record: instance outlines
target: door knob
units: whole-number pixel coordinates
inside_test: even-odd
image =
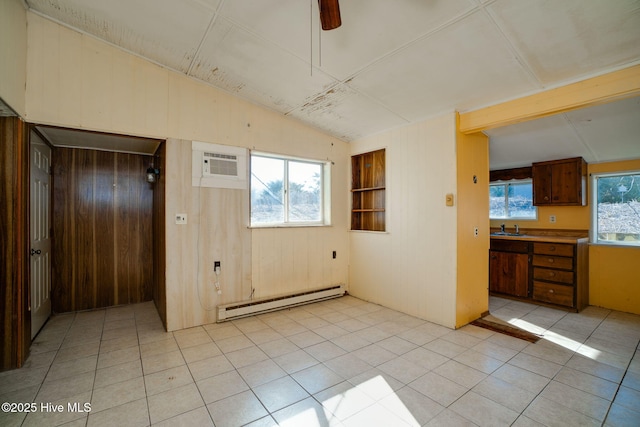
[[[37,254],[37,255],[41,254],[41,250],[36,250],[32,249],[31,248],[30,253],[32,256]]]

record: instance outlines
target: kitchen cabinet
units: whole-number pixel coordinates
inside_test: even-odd
[[[491,244],[489,265],[490,279],[489,288],[490,292],[519,297],[528,297],[529,293],[529,244],[525,242],[515,241],[491,240]]]
[[[588,292],[588,238],[536,236],[524,235],[526,236],[496,237],[491,238],[489,266],[489,289],[491,294],[510,297],[533,303],[578,311],[583,310],[589,303]]]
[[[561,206],[585,206],[587,202],[586,180],[587,169],[586,162],[580,157],[574,158],[541,162],[533,163],[532,167],[533,189],[533,204],[536,206],[556,205]]]

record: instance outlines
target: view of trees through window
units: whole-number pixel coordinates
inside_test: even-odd
[[[525,181],[521,181],[506,183],[492,183],[490,186],[490,218],[498,219],[521,218],[528,218],[535,219],[537,214],[536,208],[533,205],[532,183],[529,179]]]
[[[251,225],[265,225],[308,222],[313,223],[321,222],[323,209],[322,179],[323,163],[309,162],[256,155],[252,155],[251,162]]]
[[[598,176],[594,179],[597,186],[596,196],[597,212],[596,218],[597,241],[612,242],[619,242],[625,244],[640,245],[640,173],[626,174],[603,176]]]

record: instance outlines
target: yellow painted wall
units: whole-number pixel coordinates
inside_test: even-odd
[[[603,245],[590,245],[589,254],[590,304],[593,305],[626,312],[640,314],[640,247],[626,247]],[[589,173],[618,172],[633,170],[640,171],[640,159],[625,161],[611,162],[589,165]]]
[[[456,308],[456,328],[479,318],[484,312],[488,311],[488,260],[489,238],[489,172],[488,137],[482,133],[464,134],[458,132],[456,139],[457,177],[457,285]],[[478,236],[475,235],[475,228],[478,228]]]
[[[25,96],[27,52],[27,13],[21,0],[1,0],[0,5],[0,97],[7,104],[20,116],[24,117],[25,111]]]

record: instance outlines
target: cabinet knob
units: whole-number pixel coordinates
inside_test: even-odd
[[[549,250],[551,251],[555,251],[556,250],[555,246],[550,246]]]
[[[550,288],[549,293],[553,294],[555,292],[553,291],[555,290],[551,289]]]
[[[549,260],[549,263],[554,263],[554,259],[553,258],[549,258],[548,262]]]
[[[555,272],[549,272],[549,277],[553,277],[557,274]]]
[[[544,196],[544,200],[547,201],[549,200],[549,196]]]

